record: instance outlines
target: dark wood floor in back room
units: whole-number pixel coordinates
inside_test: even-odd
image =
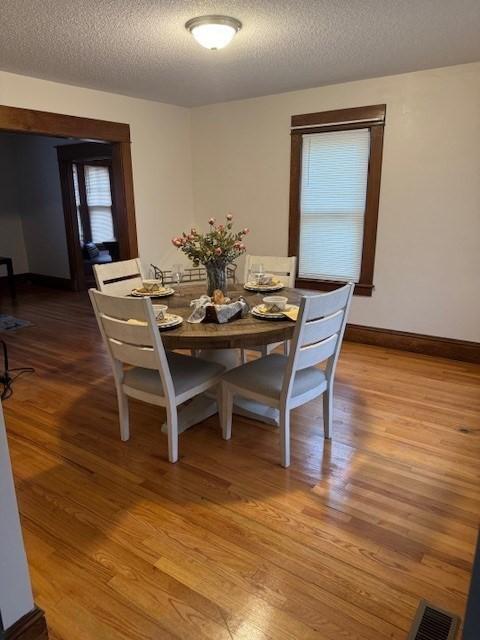
[[[278,466],[279,440],[273,430],[236,418],[231,442],[221,440],[217,418],[210,419],[180,437],[181,460],[175,466],[167,463],[166,437],[160,433],[163,410],[132,401],[132,438],[127,444],[119,440],[115,394],[108,363],[86,295],[30,288],[20,293],[17,306],[3,305],[3,309],[35,325],[6,335],[12,366],[34,366],[37,372],[15,381],[13,396],[4,406],[23,529],[37,605],[45,609],[53,640],[210,639],[260,640],[321,639],[404,640],[420,597],[463,615],[480,510],[480,366],[345,342],[339,363],[335,396],[335,428],[332,442],[323,442],[320,401],[293,411],[293,465],[288,471]]]

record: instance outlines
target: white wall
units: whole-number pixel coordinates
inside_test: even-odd
[[[2,133],[0,137],[0,185],[4,187],[0,192],[0,255],[5,255],[13,258],[14,270],[16,274],[27,272],[70,279],[69,261],[56,147],[60,144],[65,144],[65,140],[41,136],[10,133]]]
[[[6,630],[24,615],[33,609],[34,604],[19,519],[12,475],[2,407],[0,402],[0,540],[0,612],[3,626]]]
[[[191,225],[193,216],[191,147],[190,136],[190,111],[184,108],[46,81],[0,71],[0,104],[127,123],[131,129],[133,170],[139,249],[142,260],[147,266],[151,262],[169,265],[178,260],[178,253],[171,244],[170,238],[182,229]]]
[[[383,170],[374,282],[376,288],[371,298],[354,297],[350,322],[366,325],[476,341],[480,339],[480,63],[374,79],[192,109],[193,176],[196,226],[204,227],[209,216],[220,216],[231,210],[242,226],[249,226],[248,249],[251,253],[285,255],[287,251],[290,144],[289,128],[291,115],[333,109],[387,103]]]
[[[9,134],[0,134],[0,256],[11,257],[15,273],[25,273],[29,271],[28,259],[26,251],[21,215],[19,211],[18,202],[19,193],[17,180],[15,178],[16,171],[15,160],[15,148],[14,137]],[[6,275],[4,266],[0,276]]]
[[[17,134],[15,147],[17,172],[16,177],[20,188],[18,200],[30,272],[37,274],[66,278],[70,278],[69,260],[56,146],[63,143],[62,139]]]
[[[182,260],[169,238],[194,224],[204,227],[210,214],[219,217],[231,210],[241,225],[253,229],[247,243],[251,253],[285,254],[287,250],[290,144],[289,125],[292,114],[381,103],[388,104],[375,273],[375,290],[372,298],[355,297],[350,320],[355,323],[469,340],[480,340],[480,301],[478,282],[480,271],[480,135],[480,63],[374,79],[197,108],[192,110],[0,72],[0,104],[130,123],[139,248],[144,265],[154,262],[167,266]]]

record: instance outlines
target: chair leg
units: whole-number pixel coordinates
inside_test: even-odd
[[[129,427],[129,415],[128,398],[126,394],[121,390],[117,390],[117,395],[119,416],[120,430],[121,441],[128,441],[130,436]]]
[[[168,448],[168,457],[170,462],[174,463],[178,461],[178,415],[176,406],[171,406],[167,405],[166,412],[167,410]]]
[[[246,364],[247,360],[246,355],[246,350],[242,348],[240,351],[241,360],[241,364]]]
[[[232,431],[233,396],[232,392],[228,388],[225,384],[221,384],[221,388],[220,395],[221,393],[220,406],[220,414],[223,438],[227,440],[231,439]]]
[[[218,410],[218,414],[220,426],[222,430],[223,435],[224,413],[222,386],[221,381],[216,387],[217,406]]]
[[[288,356],[289,354],[290,346],[290,342],[289,340],[285,340],[283,343],[283,351],[285,356]]]
[[[331,438],[333,422],[333,389],[330,384],[327,389],[323,395],[323,411],[324,429],[324,433],[326,440]]]
[[[281,457],[281,465],[286,468],[290,466],[290,411],[287,407],[280,408],[280,435]]]

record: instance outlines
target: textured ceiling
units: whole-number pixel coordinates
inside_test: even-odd
[[[345,81],[480,60],[480,0],[230,0],[224,1],[149,0],[0,0],[0,69],[72,84],[187,106],[251,97]],[[183,28],[189,18],[208,13],[220,13],[235,16],[245,25],[229,47],[216,53],[201,48]]]

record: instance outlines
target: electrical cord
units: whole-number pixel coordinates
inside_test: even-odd
[[[26,373],[34,373],[35,369],[31,367],[25,367],[9,368],[9,364],[7,346],[4,340],[0,340],[0,344],[3,352],[3,373],[0,373],[0,400],[3,401],[11,397],[13,393],[13,389],[12,387],[13,383],[17,378]],[[13,372],[15,375],[11,375]]]

